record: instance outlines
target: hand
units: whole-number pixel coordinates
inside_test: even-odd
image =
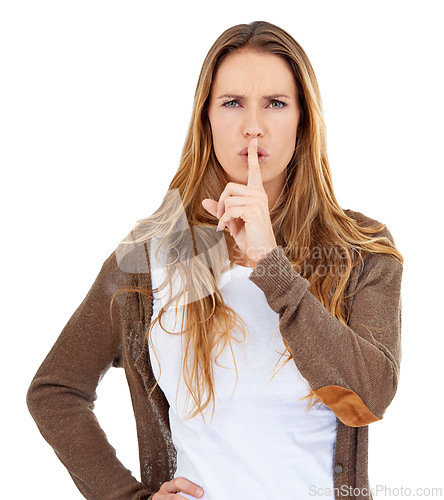
[[[222,230],[227,225],[234,239],[240,250],[256,263],[278,245],[273,232],[268,205],[268,197],[264,189],[257,154],[257,139],[252,139],[248,146],[248,178],[247,185],[229,182],[222,193],[218,202],[206,198],[202,202],[203,207],[214,216],[219,217],[218,230]]]
[[[179,492],[181,492],[200,498],[203,494],[203,490],[198,486],[185,478],[181,477],[177,477],[170,481],[163,483],[159,491],[154,494],[151,500],[186,500],[184,496],[178,495],[170,495]]]

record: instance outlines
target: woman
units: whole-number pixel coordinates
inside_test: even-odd
[[[206,56],[197,85],[192,116],[179,167],[160,208],[152,216],[141,221],[109,256],[85,299],[76,310],[33,379],[27,395],[28,406],[40,430],[65,466],[84,497],[94,499],[187,499],[362,498],[371,498],[367,473],[368,424],[381,419],[396,392],[401,354],[400,342],[402,258],[386,226],[358,212],[342,209],[334,196],[327,154],[321,100],[315,74],[303,49],[286,31],[265,21],[232,26],[217,39]],[[96,385],[111,365],[125,368],[137,424],[142,480],[138,482],[117,458],[93,414]],[[283,355],[287,358],[275,371]]]

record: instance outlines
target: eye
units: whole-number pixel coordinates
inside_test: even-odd
[[[287,106],[287,103],[284,102],[279,100],[272,100],[270,104],[270,105],[274,104],[278,104],[278,106],[270,106],[273,108],[277,109],[281,109]]]
[[[224,100],[222,106],[227,107],[236,107],[231,105],[231,104],[239,102],[236,100],[226,100],[225,102]]]
[[[279,100],[273,99],[270,103],[270,107],[276,109],[281,109],[285,108],[288,104],[286,102]],[[239,104],[237,99],[233,99],[235,100],[227,100],[223,101],[222,106],[225,107],[233,107],[231,108],[237,107],[236,104]]]

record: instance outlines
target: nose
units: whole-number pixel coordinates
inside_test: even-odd
[[[253,138],[263,136],[264,130],[263,125],[259,117],[256,109],[252,108],[246,110],[244,116],[243,131],[245,136]]]

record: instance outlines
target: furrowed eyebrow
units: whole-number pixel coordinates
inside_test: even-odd
[[[290,99],[290,97],[284,94],[272,94],[274,95],[263,96],[264,99],[268,100],[281,98],[285,98]],[[217,99],[229,98],[236,99],[242,99],[246,96],[235,94],[227,94],[217,97]]]

